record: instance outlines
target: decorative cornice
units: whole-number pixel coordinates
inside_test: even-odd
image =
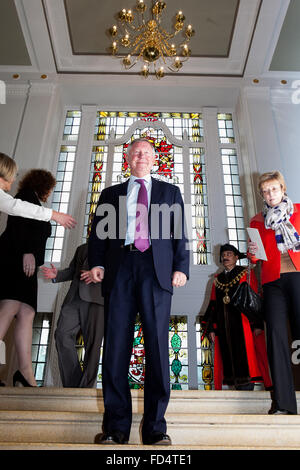
[[[270,100],[270,87],[263,86],[247,86],[242,88],[243,92],[247,98],[255,98],[267,100]]]
[[[8,96],[25,96],[28,94],[29,86],[31,85],[27,84],[7,84],[6,87],[6,92]]]
[[[7,95],[12,96],[25,96],[52,95],[57,87],[57,84],[52,82],[43,83],[35,82],[28,82],[30,83],[10,84],[6,84],[6,89]]]
[[[298,89],[297,88],[293,89],[289,88],[287,89],[272,89],[271,92],[271,100],[272,104],[299,104],[299,96],[300,94]]]

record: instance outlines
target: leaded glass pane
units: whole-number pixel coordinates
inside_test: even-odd
[[[114,129],[116,138],[122,137],[129,128],[135,121],[140,120],[148,122],[153,122],[160,121],[167,125],[171,132],[177,139],[182,139],[186,134],[187,138],[195,142],[202,142],[204,137],[202,116],[201,113],[186,113],[150,112],[126,112],[104,111],[98,111],[96,120],[94,136],[95,140],[103,140],[107,139],[110,133],[111,129]]]
[[[66,141],[73,141],[78,139],[79,132],[80,128],[81,116],[81,112],[79,111],[68,111],[66,115],[65,123],[63,133],[63,140]]]
[[[134,338],[131,357],[130,362],[128,378],[131,389],[144,389],[145,371],[145,357],[144,340],[141,322],[139,316],[135,324]]]
[[[45,369],[47,359],[49,343],[50,332],[52,316],[50,313],[36,313],[33,324],[32,352],[32,364],[35,377],[38,385],[41,386],[43,385]]]
[[[97,205],[101,191],[104,186],[106,173],[107,151],[105,144],[111,136],[121,139],[133,123],[139,120],[144,121],[150,125],[142,129],[135,129],[129,141],[114,148],[112,171],[112,184],[116,184],[124,181],[130,177],[130,171],[126,158],[126,150],[131,141],[137,138],[146,138],[154,145],[156,152],[156,161],[152,171],[153,176],[175,184],[179,187],[184,199],[184,177],[182,147],[172,144],[165,134],[164,130],[153,123],[160,123],[165,124],[173,135],[178,139],[186,138],[195,143],[203,142],[203,123],[201,113],[133,112],[98,111],[95,125],[94,136],[96,142],[103,141],[103,147],[93,147],[91,168],[84,233],[84,239],[87,237]],[[192,233],[194,249],[194,264],[210,264],[210,258],[208,218],[204,153],[204,148],[195,147],[190,150],[191,159],[190,163],[191,167],[192,203],[193,210]],[[95,149],[99,149],[99,167],[95,167]]]
[[[196,333],[197,355],[197,362],[198,384],[198,389],[211,390],[213,389],[213,346],[208,337],[204,333],[203,329],[201,327],[201,323],[198,317],[196,325]]]
[[[71,145],[61,145],[56,174],[56,185],[53,192],[52,201],[52,209],[61,212],[68,213],[72,178],[77,147],[75,141],[78,137],[81,119],[81,111],[68,111],[66,115],[64,128],[63,141],[73,141]],[[65,232],[64,228],[51,221],[52,227],[52,232],[47,241],[45,253],[45,262],[60,262],[62,253],[63,243]]]
[[[91,163],[88,186],[87,202],[86,207],[86,216],[85,220],[83,237],[86,238],[88,235],[90,230],[93,217],[96,210],[100,194],[105,185],[105,181],[107,161],[107,146],[93,146],[92,151]]]
[[[202,265],[210,263],[210,255],[209,232],[207,199],[206,195],[207,191],[205,169],[204,148],[190,148],[190,155],[191,181],[191,191],[192,213],[193,218],[192,222],[193,236],[193,254],[194,264]]]
[[[223,173],[225,197],[229,243],[231,243],[237,247],[241,251],[246,251],[245,249],[247,238],[245,227],[243,209],[243,201],[241,195],[241,191],[239,177],[239,173],[237,155],[235,148],[221,148],[221,157]],[[246,260],[240,260],[239,264],[246,264]]]
[[[188,344],[187,317],[172,316],[170,320],[169,329],[169,351],[170,375],[171,389],[178,390],[188,389]],[[145,360],[144,337],[141,322],[138,315],[135,323],[134,338],[129,368],[128,378],[131,389],[144,389],[145,370],[146,358]],[[102,352],[100,358],[97,382],[97,388],[102,388]]]
[[[188,342],[187,321],[186,317],[181,317],[175,316],[171,317],[169,329],[169,346],[170,368],[170,374],[171,390],[179,390],[188,389]]]
[[[106,173],[107,149],[104,144],[114,132],[114,138],[121,138],[134,122],[140,120],[147,122],[149,126],[143,129],[136,129],[128,142],[114,148],[112,179],[112,185],[126,180],[131,175],[126,159],[126,149],[131,141],[141,137],[149,139],[155,147],[156,153],[156,162],[153,168],[153,176],[175,184],[179,187],[184,199],[184,181],[182,148],[174,145],[169,141],[161,128],[154,127],[151,123],[158,122],[165,124],[177,139],[187,138],[195,142],[203,142],[203,126],[202,115],[198,113],[132,112],[98,111],[95,125],[94,136],[95,141],[102,142],[104,147],[93,147],[92,164],[90,175],[84,233],[84,239],[87,237],[97,205],[101,191],[104,186]],[[95,168],[94,154],[97,148],[102,156],[99,168]],[[207,263],[207,255],[198,257],[202,265]]]
[[[156,160],[152,170],[152,174],[153,176],[175,184],[179,186],[184,198],[183,176],[182,153],[182,149],[171,144],[161,129],[155,129],[150,126],[144,130],[137,129],[132,136],[129,142],[120,147],[116,147],[113,169],[112,183],[117,184],[118,182],[126,180],[130,175],[130,170],[126,158],[126,150],[131,141],[137,138],[147,138],[154,146],[156,154]]]
[[[235,143],[235,138],[234,134],[233,125],[232,114],[228,113],[218,113],[217,117],[218,123],[219,139],[221,144],[230,143]]]

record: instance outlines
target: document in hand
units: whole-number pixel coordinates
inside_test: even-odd
[[[267,257],[265,251],[259,232],[259,230],[255,228],[252,228],[248,227],[247,230],[249,237],[251,241],[256,243],[258,247],[258,250],[255,254],[256,258],[259,259],[267,261]]]

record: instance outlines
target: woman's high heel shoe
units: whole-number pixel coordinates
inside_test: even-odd
[[[34,387],[34,386],[29,384],[28,381],[27,381],[19,370],[17,370],[13,376],[13,384],[14,388],[16,386],[30,387]]]

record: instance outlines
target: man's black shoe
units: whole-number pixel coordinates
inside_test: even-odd
[[[119,431],[114,431],[116,432],[107,433],[97,434],[95,438],[95,443],[97,444],[110,445],[122,444],[126,444],[128,443],[128,439],[126,437],[123,433]]]
[[[277,415],[289,415],[294,414],[286,410],[280,409],[270,409],[268,413],[268,414]]]
[[[148,445],[160,445],[167,446],[172,444],[171,439],[167,434],[163,433],[154,433],[152,434],[143,440],[143,444]]]

